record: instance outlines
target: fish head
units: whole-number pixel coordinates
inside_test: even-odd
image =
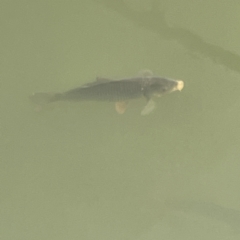
[[[165,78],[157,77],[153,77],[150,82],[148,89],[149,94],[153,96],[159,97],[165,94],[170,93],[177,90],[180,91],[182,90],[184,86],[184,82],[181,80],[174,80]]]

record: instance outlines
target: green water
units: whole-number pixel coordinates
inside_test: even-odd
[[[120,240],[124,239],[139,240],[162,239],[169,240],[202,239],[206,240],[239,239],[240,215],[239,189],[240,153],[240,116],[239,93],[240,79],[239,16],[240,4],[235,1],[179,1],[135,0],[23,1],[9,1],[1,0],[0,5],[1,32],[0,41],[0,230],[0,239],[46,239]],[[98,76],[117,78],[136,75],[143,69],[151,69],[155,74],[184,80],[185,86],[182,92],[176,92],[157,100],[157,107],[153,113],[144,117],[139,115],[146,101],[141,100],[130,103],[125,115],[117,115],[112,103],[89,103],[57,104],[37,113],[27,97],[34,91],[63,91],[93,80]]]

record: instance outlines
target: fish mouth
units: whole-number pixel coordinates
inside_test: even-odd
[[[184,86],[184,82],[181,80],[176,80],[177,84],[174,89],[175,90],[181,91],[182,90]]]
[[[174,80],[174,84],[175,86],[171,88],[171,89],[166,92],[165,93],[169,93],[179,90],[177,91],[181,91],[182,90],[184,86],[184,82],[181,80]],[[161,97],[164,93],[160,92],[162,93],[155,92],[153,95],[156,97]]]

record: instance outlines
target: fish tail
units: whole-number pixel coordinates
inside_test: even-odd
[[[56,93],[40,92],[36,92],[38,93],[33,93],[30,97],[31,101],[38,105],[43,105],[53,102],[61,100],[62,96],[62,94],[60,93]]]

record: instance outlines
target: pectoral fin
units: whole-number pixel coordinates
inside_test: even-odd
[[[151,113],[155,108],[156,106],[156,104],[151,98],[147,103],[146,105],[141,112],[141,115],[147,115]]]
[[[115,108],[117,112],[117,113],[122,114],[126,111],[127,106],[127,102],[116,102],[115,104]]]

